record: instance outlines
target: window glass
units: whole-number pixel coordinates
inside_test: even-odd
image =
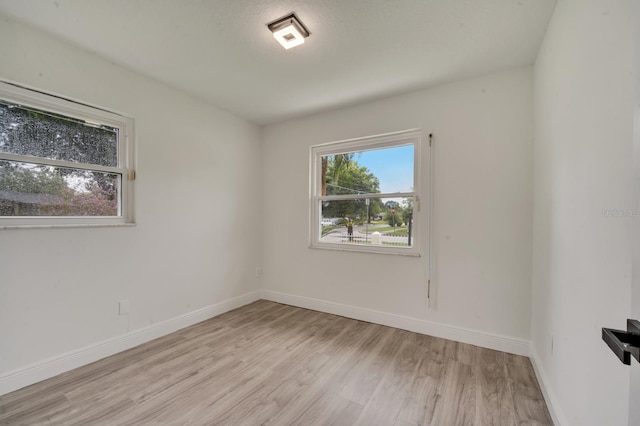
[[[133,120],[122,115],[80,103],[0,81],[0,229],[27,226],[61,226],[112,225],[133,223],[134,160]]]
[[[419,148],[422,134],[419,129],[311,146],[312,169],[311,228],[310,247],[346,250],[388,252],[399,254],[418,255],[418,245],[421,235],[418,231],[418,218],[414,211],[421,196],[417,179],[420,163]]]
[[[21,106],[8,104],[0,102],[0,152],[39,157],[56,160],[64,160],[74,162],[116,167],[118,156],[118,129],[111,127],[88,124],[84,121]]]
[[[0,216],[118,216],[120,176],[117,174],[26,163],[0,160]]]
[[[323,169],[326,162],[326,173],[324,177],[324,182],[326,186],[326,195],[360,194],[406,192],[411,192],[413,188],[414,170],[414,145],[396,147],[370,150],[363,150],[354,152],[322,156]]]
[[[322,202],[322,215],[320,235],[319,241],[324,243],[411,247],[416,239],[413,233],[413,196],[404,198],[378,198],[350,199],[327,201]]]

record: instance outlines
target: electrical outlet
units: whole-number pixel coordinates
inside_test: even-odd
[[[262,268],[263,267],[257,267],[255,272],[255,276],[258,277],[260,277],[261,276],[263,271]]]
[[[129,300],[123,300],[119,302],[119,315],[125,315],[129,313]]]
[[[554,338],[553,334],[549,334],[548,346],[549,352],[552,356],[553,355],[554,347]]]

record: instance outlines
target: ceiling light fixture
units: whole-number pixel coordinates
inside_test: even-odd
[[[291,14],[277,20],[267,25],[272,32],[274,37],[286,50],[304,43],[304,39],[310,35],[310,33],[304,25],[293,12]]]

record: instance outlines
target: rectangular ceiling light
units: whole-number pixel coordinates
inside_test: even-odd
[[[301,21],[292,13],[267,25],[272,32],[274,37],[286,50],[304,43],[306,37],[310,36],[310,33]]]

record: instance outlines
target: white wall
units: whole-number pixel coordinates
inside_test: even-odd
[[[134,116],[137,136],[136,226],[123,228],[1,230],[0,238],[0,374],[175,317],[256,290],[255,268],[260,262],[260,227],[256,220],[260,202],[261,149],[259,128],[242,119],[202,103],[166,86],[119,67],[26,26],[0,18],[0,77]],[[129,317],[118,315],[118,300],[129,299],[132,307]]]
[[[532,69],[524,68],[495,74],[269,126],[264,129],[264,211],[263,287],[267,290],[369,309],[517,339],[529,339],[531,262],[533,105]],[[347,253],[308,248],[309,186],[309,145],[401,130],[418,127],[435,136],[435,191],[436,307],[429,309],[426,301],[427,257],[415,258],[363,253]],[[424,207],[419,218],[425,223],[428,211]]]
[[[532,324],[532,345],[535,360],[560,424],[575,425],[626,425],[629,385],[629,369],[618,360],[601,339],[601,327],[624,328],[629,311],[632,241],[632,217],[605,217],[603,210],[632,209],[632,188],[633,36],[631,0],[563,0],[558,3],[535,66],[535,136],[534,245]],[[553,336],[553,354],[549,348]]]
[[[634,122],[634,185],[633,189],[634,193],[634,208],[640,211],[640,2],[635,2],[633,15],[634,23],[634,59],[635,63],[634,67],[635,87]],[[640,319],[640,222],[636,220],[634,224],[633,234],[634,242],[634,257],[633,257],[631,318]],[[631,366],[631,375],[629,401],[630,412],[629,413],[629,426],[634,426],[640,424],[640,405],[636,402],[640,400],[640,363],[633,363]]]

